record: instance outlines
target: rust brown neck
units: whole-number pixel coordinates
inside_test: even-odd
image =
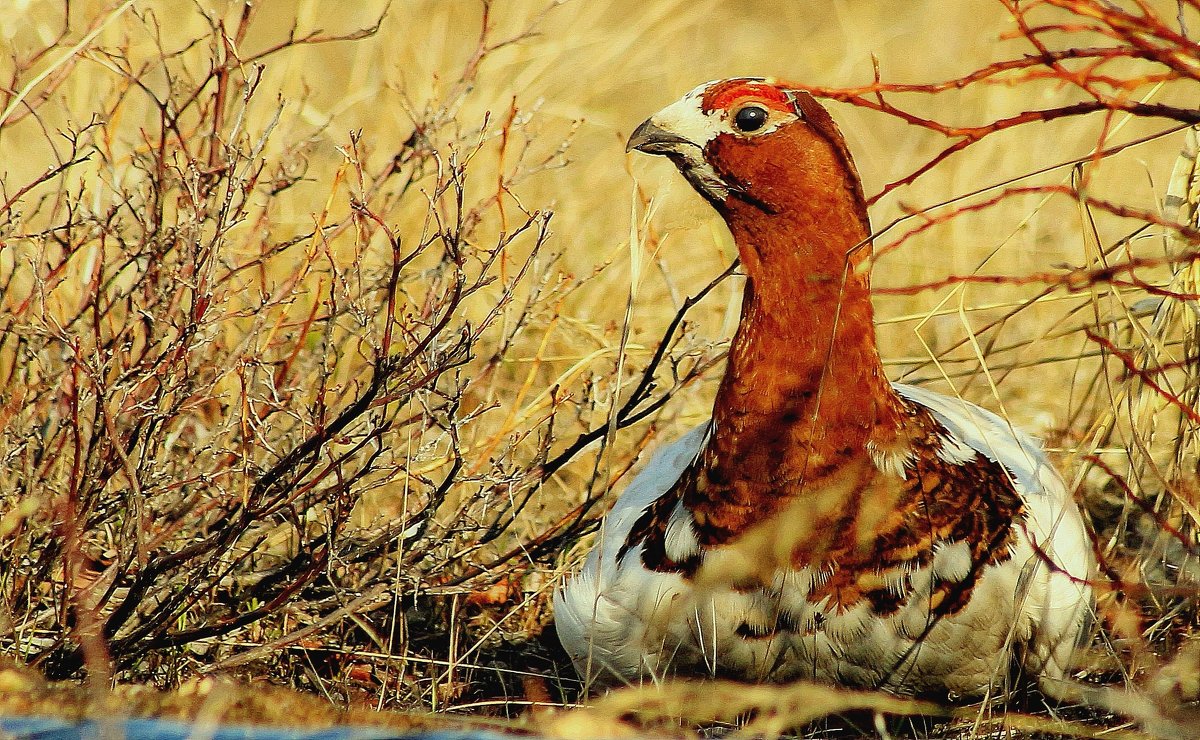
[[[732,197],[720,208],[737,244],[747,278],[741,321],[732,343],[728,364],[713,410],[714,433],[682,495],[704,544],[722,544],[848,465],[868,458],[868,444],[886,448],[898,441],[904,422],[903,405],[886,379],[876,346],[866,260],[870,246],[863,246],[848,260],[849,251],[867,240],[869,228],[856,173],[847,159],[844,167],[814,169],[802,187],[764,188],[751,181],[747,185],[765,196],[758,203]],[[754,162],[796,154],[786,150],[754,153]],[[741,180],[770,177],[771,172],[741,171]],[[806,146],[822,146],[819,139]]]

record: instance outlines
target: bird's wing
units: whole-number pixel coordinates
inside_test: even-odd
[[[1090,580],[1095,576],[1096,566],[1092,546],[1078,508],[1059,473],[1050,463],[1037,440],[1013,427],[1008,421],[967,401],[896,382],[893,386],[903,398],[926,408],[954,439],[946,441],[949,445],[962,444],[1001,464],[1012,477],[1015,490],[1024,502],[1025,517],[1021,525],[1022,536],[1030,545],[1018,582],[1026,613],[1033,615],[1037,626],[1025,660],[1028,667],[1043,677],[1043,688],[1050,689],[1045,680],[1060,678],[1068,669],[1074,647],[1086,631],[1091,602]]]
[[[594,567],[593,559],[601,559],[612,562],[626,542],[633,524],[652,503],[671,490],[685,470],[696,458],[707,442],[711,424],[705,423],[692,429],[682,437],[655,453],[647,465],[620,496],[607,516],[603,528],[600,546],[591,552],[584,570]]]

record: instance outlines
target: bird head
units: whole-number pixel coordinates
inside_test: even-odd
[[[773,80],[758,78],[736,78],[704,83],[642,123],[631,135],[626,148],[668,157],[696,190],[729,219],[745,207],[758,218],[764,214],[819,215],[835,210],[866,224],[866,210],[858,175],[841,134],[827,111],[808,94]]]

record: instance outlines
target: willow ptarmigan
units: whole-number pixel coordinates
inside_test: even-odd
[[[1015,666],[1051,685],[1064,675],[1091,607],[1092,550],[1078,509],[1037,442],[997,416],[965,401],[886,380],[874,337],[865,243],[871,233],[861,185],[846,145],[831,117],[811,96],[770,80],[740,78],[704,84],[637,127],[627,148],[666,156],[723,217],[735,241],[747,277],[741,316],[710,421],[659,452],[614,505],[585,564],[556,597],[557,634],[582,675],[602,684],[634,682],[672,674],[721,676],[754,681],[806,679],[920,695],[975,695],[1001,688]]]

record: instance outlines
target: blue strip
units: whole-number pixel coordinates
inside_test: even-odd
[[[443,730],[401,733],[383,728],[356,726],[342,726],[317,730],[246,725],[212,727],[181,722],[151,719],[115,719],[110,722],[87,721],[76,723],[46,717],[0,717],[0,737],[36,740],[94,740],[116,733],[127,740],[187,740],[194,737],[204,737],[216,740],[512,740],[514,736],[480,730],[466,731],[449,731]]]

